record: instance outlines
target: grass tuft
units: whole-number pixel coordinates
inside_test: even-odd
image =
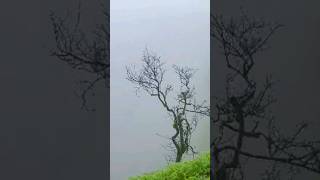
[[[172,164],[161,170],[139,176],[129,178],[129,180],[210,180],[210,157],[209,153],[205,153],[193,160],[177,163]]]

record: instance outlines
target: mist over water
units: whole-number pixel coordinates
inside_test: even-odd
[[[110,139],[111,151],[111,180],[117,180],[126,179],[131,176],[160,169],[166,166],[167,162],[164,156],[171,154],[161,146],[168,144],[168,140],[158,135],[167,136],[172,136],[173,132],[172,123],[167,113],[156,99],[147,95],[142,90],[136,94],[134,86],[126,78],[125,66],[135,64],[138,68],[141,64],[141,59],[143,51],[146,47],[156,53],[166,64],[168,71],[166,78],[166,82],[176,84],[178,79],[174,75],[171,66],[174,64],[186,66],[197,69],[196,73],[193,79],[197,94],[196,97],[199,102],[206,99],[209,104],[209,60],[210,56],[209,45],[209,1],[197,1],[191,0],[183,1],[179,0],[171,1],[167,0],[155,3],[143,0],[133,5],[128,1],[120,1],[112,0],[111,5],[111,88],[110,92],[111,116],[111,135]],[[209,151],[209,119],[204,117],[200,120],[192,141],[195,146],[197,151]]]

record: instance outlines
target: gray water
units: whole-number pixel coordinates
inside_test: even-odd
[[[169,152],[161,147],[169,142],[158,134],[169,137],[173,132],[171,122],[166,112],[154,97],[147,96],[144,92],[136,93],[133,85],[125,79],[126,75],[125,68],[126,65],[135,64],[139,66],[143,50],[147,47],[158,54],[167,65],[169,71],[172,64],[188,66],[197,69],[196,75],[193,79],[197,94],[197,100],[209,100],[209,58],[210,54],[209,47],[209,0],[200,1],[192,0],[175,0],[151,1],[145,0],[135,1],[135,4],[128,0],[111,0],[111,88],[110,92],[111,100],[111,180],[118,180],[127,179],[128,177],[160,169],[168,165],[165,157]],[[208,118],[202,118],[199,122],[198,128],[193,137],[193,143],[199,152],[209,150],[209,122]],[[176,83],[176,77],[171,75],[166,77],[169,82]]]

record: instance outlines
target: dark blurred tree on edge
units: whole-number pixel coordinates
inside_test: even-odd
[[[74,16],[69,16],[63,17],[57,16],[53,11],[50,15],[51,24],[52,24],[55,41],[55,50],[53,50],[52,55],[56,57],[60,60],[68,64],[71,68],[92,74],[95,78],[80,81],[81,88],[80,93],[76,93],[82,100],[82,108],[89,110],[95,110],[87,106],[87,96],[92,93],[97,83],[104,82],[105,86],[109,87],[110,71],[110,60],[109,46],[110,39],[109,26],[110,18],[105,4],[101,4],[101,14],[105,20],[103,23],[99,24],[90,32],[81,28],[81,4],[79,1],[79,6]]]
[[[219,61],[223,60],[228,70],[225,87],[224,97],[215,97],[215,101],[211,104],[212,112],[212,118],[214,129],[211,147],[212,155],[212,177],[216,180],[241,180],[245,179],[244,167],[246,162],[250,160],[270,162],[271,168],[267,169],[261,179],[268,180],[281,179],[280,165],[290,169],[311,171],[320,174],[320,141],[303,138],[302,135],[308,126],[308,122],[303,122],[297,125],[295,130],[290,134],[284,132],[277,126],[275,117],[268,111],[270,107],[276,100],[273,94],[272,90],[275,84],[270,75],[266,75],[264,81],[260,82],[255,79],[253,71],[256,66],[258,59],[256,55],[266,50],[268,42],[275,32],[284,26],[276,23],[269,23],[260,19],[258,20],[248,17],[244,11],[242,15],[236,18],[226,18],[221,15],[211,15],[211,35],[217,47],[221,52],[224,58],[216,60]],[[255,142],[257,147],[265,147],[265,152],[257,152],[245,144],[249,141]]]

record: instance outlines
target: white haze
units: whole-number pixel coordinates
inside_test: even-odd
[[[209,63],[210,52],[209,47],[209,11],[209,0],[164,0],[160,1],[142,0],[137,1],[123,0],[111,0],[111,64],[111,118],[111,180],[118,180],[126,179],[130,176],[138,175],[145,172],[149,172],[164,167],[166,164],[165,156],[169,153],[160,146],[167,144],[167,140],[157,135],[157,133],[170,136],[173,132],[171,122],[166,112],[155,98],[147,96],[144,92],[139,92],[136,96],[134,87],[130,82],[126,80],[125,66],[132,64],[140,65],[141,61],[141,57],[143,50],[147,47],[158,54],[166,63],[169,71],[172,64],[183,65],[198,69],[193,81],[196,88],[198,100],[207,100],[209,104]],[[209,150],[209,119],[202,119],[199,124],[197,133],[194,134],[193,141],[199,151],[205,151]],[[176,77],[171,75],[167,77],[168,82],[176,82]]]

